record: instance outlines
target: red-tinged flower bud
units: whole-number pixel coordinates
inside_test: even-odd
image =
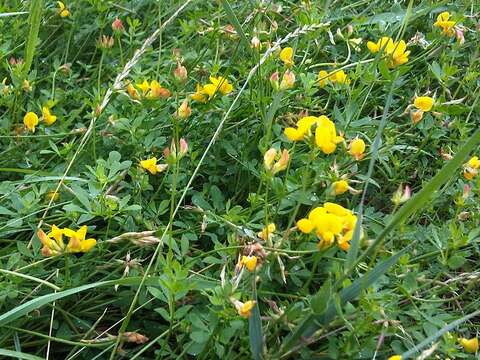
[[[280,90],[286,90],[292,88],[293,88],[295,81],[295,75],[292,71],[288,70],[286,70],[282,78],[280,85]]]
[[[187,69],[183,66],[182,66],[180,62],[177,62],[177,66],[173,73],[175,79],[179,82],[184,82],[187,80],[188,74]]]
[[[117,17],[116,17],[114,21],[113,20],[111,27],[112,25],[112,30],[118,32],[123,32],[125,29],[123,24],[121,20]]]
[[[182,137],[179,141],[180,150],[179,154],[181,158],[182,157],[187,154],[188,150],[188,145],[187,141],[183,138]]]
[[[279,83],[279,74],[278,72],[274,72],[271,76],[270,78],[270,82],[274,90],[278,91],[280,86]]]
[[[464,33],[463,29],[456,27],[455,30],[455,35],[458,42],[461,45],[465,43]]]

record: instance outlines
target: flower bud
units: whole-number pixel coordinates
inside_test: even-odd
[[[455,30],[455,35],[458,42],[461,45],[465,43],[464,33],[463,29],[456,27]]]
[[[176,116],[181,119],[187,119],[191,114],[191,109],[188,105],[188,101],[186,98],[179,107],[177,111],[176,112]]]
[[[187,141],[183,138],[182,137],[179,141],[180,150],[179,154],[181,158],[182,157],[187,154],[188,150],[188,145]]]
[[[280,90],[286,90],[292,88],[293,88],[295,81],[295,75],[292,71],[288,70],[286,70],[282,78],[280,85]]]
[[[188,74],[187,69],[183,66],[182,66],[180,62],[177,62],[177,66],[173,73],[175,79],[179,82],[184,82],[187,80]]]
[[[393,194],[392,199],[391,199],[395,206],[397,206],[407,201],[411,198],[411,190],[409,186],[408,185],[403,189],[403,185],[400,185],[396,192]]]
[[[116,32],[123,32],[125,30],[122,22],[117,16],[114,21],[113,20],[111,27],[112,25],[112,30]]]
[[[114,40],[112,36],[110,36],[102,35],[98,40],[97,44],[98,44],[99,47],[103,49],[107,49],[112,48],[114,44]]]
[[[32,88],[28,80],[24,79],[22,85],[22,89],[26,92],[31,92],[32,90]]]
[[[254,36],[251,40],[251,47],[255,49],[260,50],[261,48],[261,44],[260,39],[256,36]]]
[[[279,89],[279,74],[278,72],[274,72],[271,76],[270,78],[270,82],[272,87],[275,91],[278,91]]]
[[[270,148],[264,155],[264,166],[267,171],[270,171],[272,168],[273,163],[275,159],[277,153],[276,149],[272,148]]]
[[[416,124],[422,120],[423,116],[423,111],[421,110],[415,110],[417,111],[412,111],[410,114],[413,124]]]
[[[274,164],[272,169],[272,173],[275,174],[286,169],[289,161],[289,154],[287,150],[285,148],[282,152],[280,159]]]

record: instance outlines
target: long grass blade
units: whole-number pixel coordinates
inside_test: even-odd
[[[43,0],[31,0],[30,8],[29,23],[29,30],[25,50],[25,61],[23,69],[23,75],[25,78],[29,71],[32,64],[35,53],[38,36],[42,14],[43,6]]]

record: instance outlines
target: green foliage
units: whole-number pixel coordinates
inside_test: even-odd
[[[393,355],[464,359],[472,358],[457,340],[477,336],[480,225],[478,145],[480,141],[478,30],[480,9],[470,1],[213,1],[64,1],[64,13],[56,1],[13,1],[0,4],[0,257],[0,356],[23,359],[168,359],[187,358],[210,359],[386,359]],[[449,11],[454,28],[444,30],[434,24],[443,11]],[[434,98],[433,107],[419,114],[415,100],[422,95]],[[373,53],[367,48],[386,35],[397,42]],[[407,44],[408,62],[396,64],[401,39]],[[28,111],[40,118],[34,129],[23,122]],[[292,59],[280,59],[280,50],[292,47]],[[352,140],[363,139],[366,151],[356,151]],[[297,123],[308,116],[314,116],[308,128]],[[325,203],[341,205],[335,211]]]

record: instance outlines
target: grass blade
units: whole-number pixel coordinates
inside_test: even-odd
[[[30,8],[29,23],[29,31],[26,43],[25,52],[25,60],[23,70],[23,75],[25,78],[29,71],[32,64],[36,48],[43,7],[43,0],[31,0]]]
[[[0,349],[0,355],[13,358],[31,360],[44,360],[44,358],[28,354],[21,352],[4,349]]]
[[[239,35],[240,36],[240,40],[248,51],[250,51],[250,44],[243,30],[243,29],[236,16],[228,1],[226,0],[221,0],[222,4],[223,7],[229,20],[232,24],[236,31]]]

